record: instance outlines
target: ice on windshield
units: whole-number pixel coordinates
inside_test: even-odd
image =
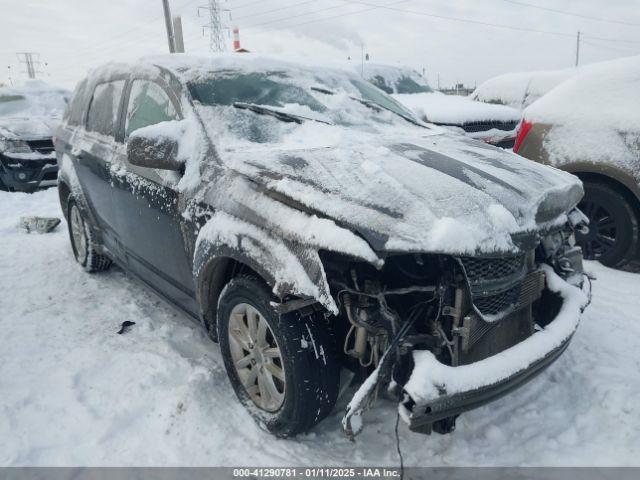
[[[216,115],[224,117],[225,123],[234,136],[253,142],[277,142],[295,126],[273,125],[287,119],[282,115],[289,115],[291,120],[309,120],[335,125],[354,127],[372,131],[381,126],[416,121],[411,113],[393,99],[368,83],[349,75],[330,74],[323,76],[316,72],[305,72],[308,76],[299,76],[294,72],[284,69],[260,72],[220,71],[213,74],[199,76],[197,80],[188,82],[189,90],[196,104],[202,107],[213,107]],[[275,111],[278,115],[267,115]],[[205,116],[213,114],[209,111]]]

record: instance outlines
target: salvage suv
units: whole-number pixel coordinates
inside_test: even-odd
[[[252,55],[223,54],[202,58],[180,55],[145,58],[134,64],[110,64],[96,70],[78,85],[57,136],[56,150],[60,162],[59,195],[76,261],[88,272],[104,271],[114,261],[199,322],[220,346],[226,370],[238,398],[260,425],[278,436],[291,436],[309,429],[331,413],[349,371],[360,384],[345,412],[342,427],[353,436],[362,428],[362,414],[382,391],[394,398],[412,431],[450,432],[459,413],[484,404],[521,385],[554,361],[567,348],[588,298],[582,291],[581,251],[573,243],[574,229],[581,228],[585,218],[575,207],[582,195],[581,183],[571,175],[422,122],[386,94],[354,74],[336,67],[320,67]]]
[[[20,87],[0,87],[0,190],[32,192],[40,188],[51,187],[57,184],[57,165],[52,138],[52,130],[57,124],[65,108],[69,95],[68,91],[56,88],[39,81],[33,80]]]

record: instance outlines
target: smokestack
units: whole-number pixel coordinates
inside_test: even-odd
[[[233,28],[233,49],[234,51],[238,51],[241,49],[239,31],[239,26],[238,28],[237,26]]]

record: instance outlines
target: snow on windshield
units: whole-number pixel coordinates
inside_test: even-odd
[[[392,94],[406,94],[429,93],[433,92],[426,79],[418,72],[408,67],[399,67],[388,65],[367,63],[366,63],[355,68],[366,80],[387,93]]]
[[[60,117],[64,111],[68,100],[68,92],[50,86],[44,83],[45,82],[29,82],[21,87],[9,87],[0,88],[0,117],[33,117],[37,116]]]
[[[306,137],[308,132],[319,129],[319,123],[351,127],[372,133],[380,132],[390,126],[407,126],[409,121],[416,121],[411,112],[397,102],[351,72],[335,66],[327,68],[283,61],[260,56],[230,54],[207,58],[179,56],[162,62],[177,72],[182,81],[187,84],[197,110],[204,120],[209,132],[222,148],[249,143],[283,143],[287,140]]]

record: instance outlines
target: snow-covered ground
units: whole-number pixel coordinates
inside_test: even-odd
[[[52,234],[28,234],[18,229],[20,215],[60,215],[55,188],[32,195],[0,193],[0,465],[344,465],[398,465],[394,435],[396,405],[383,401],[364,417],[369,422],[354,444],[341,434],[340,419],[348,398],[343,398],[338,409],[310,434],[289,440],[277,440],[258,428],[236,400],[226,377],[217,346],[193,323],[115,267],[104,274],[87,275],[73,261],[64,221]],[[407,465],[640,465],[640,274],[619,272],[591,263],[587,267],[599,278],[594,284],[594,303],[587,311],[571,346],[560,360],[526,387],[492,404],[462,416],[453,435],[427,437],[411,433],[401,424],[401,446]],[[115,334],[125,320],[137,322],[126,335]]]

